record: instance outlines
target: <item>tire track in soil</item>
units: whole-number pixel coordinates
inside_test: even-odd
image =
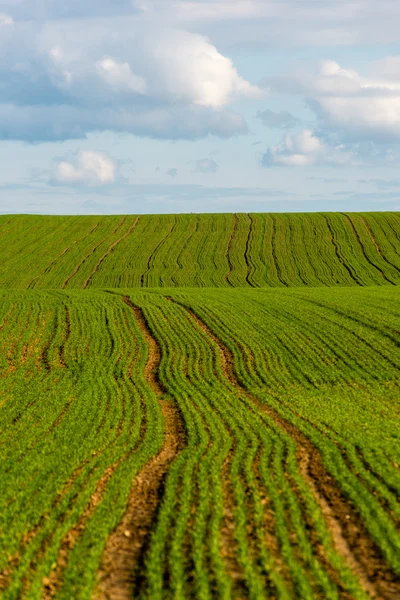
[[[233,230],[230,237],[226,254],[227,261],[229,266],[229,270],[225,276],[225,280],[227,281],[228,285],[232,287],[234,285],[230,282],[229,278],[233,270],[233,264],[230,257],[230,254],[234,239],[237,231],[238,225],[238,218],[237,214],[234,214],[234,218],[235,220]]]
[[[119,243],[131,234],[136,227],[140,217],[138,216],[133,224],[125,234],[113,243],[107,251],[103,255],[99,260],[92,272],[89,276],[85,281],[83,285],[83,289],[86,289],[89,283],[92,278],[98,271],[101,265],[104,261]]]
[[[248,235],[247,235],[244,255],[244,259],[246,264],[247,269],[246,280],[247,284],[251,287],[259,287],[258,285],[253,283],[249,277],[254,275],[255,269],[250,259],[250,244],[252,237],[254,226],[254,221],[251,214],[247,214],[250,222],[249,227]]]
[[[165,241],[173,232],[177,224],[177,220],[175,218],[175,222],[172,224],[170,229],[167,234],[163,237],[161,239],[157,244],[151,253],[148,257],[146,264],[146,269],[142,274],[140,280],[140,287],[148,287],[148,285],[144,283],[146,275],[148,275],[151,269],[151,265],[154,260],[156,255],[158,251],[161,246]]]
[[[331,237],[330,240],[334,247],[335,254],[340,264],[345,268],[348,273],[350,277],[355,283],[357,285],[364,286],[363,282],[359,279],[357,275],[346,261],[341,255],[336,241],[335,234],[332,223],[331,223],[326,215],[322,213],[322,215],[324,218]]]
[[[222,524],[220,529],[221,549],[221,555],[224,559],[227,572],[232,582],[232,595],[239,600],[245,600],[249,593],[243,567],[238,559],[239,548],[235,535],[236,524],[234,490],[230,479],[229,468],[235,451],[231,448],[223,463],[221,477],[224,499],[224,506]],[[275,536],[275,522],[270,506],[270,502],[262,484],[262,504],[266,507],[263,522],[264,532],[264,538],[270,551],[271,557],[276,569],[287,575],[286,582],[290,589],[292,584],[287,566],[282,559],[278,542]],[[258,542],[255,538],[254,523],[248,522],[249,549],[254,559]],[[248,496],[248,514],[252,514],[251,507],[254,501],[254,496],[250,501],[251,489],[248,479],[243,479],[242,484]],[[196,320],[197,316],[178,301],[169,296],[165,296],[167,300],[180,306],[189,313],[189,319]],[[261,478],[259,470],[259,450],[254,460],[254,469],[258,483]],[[274,584],[268,573],[264,573],[265,584],[274,587]]]
[[[97,600],[131,600],[135,589],[140,587],[142,575],[140,571],[158,509],[166,475],[172,462],[185,445],[184,425],[178,409],[173,403],[161,399],[165,391],[158,377],[158,372],[161,355],[160,349],[149,327],[142,310],[133,304],[128,297],[123,297],[123,301],[132,311],[139,327],[148,344],[149,353],[144,372],[147,381],[158,398],[163,416],[165,441],[161,451],[146,464],[134,480],[123,518],[109,538],[105,548],[99,573],[99,583],[93,597]]]
[[[299,471],[309,486],[321,510],[331,535],[335,549],[342,557],[357,579],[361,587],[371,598],[379,600],[394,600],[399,597],[400,585],[394,574],[384,560],[379,549],[366,531],[357,510],[350,501],[346,499],[340,489],[336,487],[333,477],[326,471],[320,454],[309,439],[290,422],[286,420],[273,409],[254,396],[242,385],[235,372],[233,355],[230,351],[199,316],[189,308],[177,301],[172,300],[184,308],[199,327],[218,347],[222,371],[229,382],[260,409],[271,417],[277,425],[295,441],[297,448],[296,454],[299,465]]]

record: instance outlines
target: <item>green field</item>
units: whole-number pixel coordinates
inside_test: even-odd
[[[0,594],[1,600],[145,600],[273,599],[286,600],[397,600],[400,596],[400,331],[400,216],[394,213],[328,214],[183,215],[110,217],[54,217],[4,216],[0,218]]]
[[[242,214],[160,215],[85,217],[0,216],[0,288],[62,288],[205,287],[252,287],[392,285],[400,283],[400,213],[388,213]]]

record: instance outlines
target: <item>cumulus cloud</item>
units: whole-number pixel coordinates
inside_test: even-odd
[[[195,165],[195,169],[197,172],[204,173],[215,173],[218,169],[218,164],[212,159],[207,158],[203,158],[196,161]]]
[[[0,37],[0,77],[2,81],[2,93],[0,103],[0,138],[34,141],[83,137],[91,131],[105,130],[122,131],[166,139],[197,139],[210,134],[223,137],[246,133],[248,129],[243,117],[229,110],[228,105],[239,97],[257,98],[262,94],[261,90],[241,77],[230,59],[225,56],[204,36],[168,27],[160,28],[156,23],[119,22],[117,29],[111,32],[107,23],[100,20],[89,29],[80,21],[49,22],[35,28],[17,23],[13,36]]]
[[[105,57],[96,63],[96,70],[100,77],[110,86],[117,91],[131,91],[138,94],[144,94],[146,91],[146,83],[143,78],[134,74],[131,69],[129,64],[126,62],[121,63],[110,57]]]
[[[294,127],[300,123],[299,119],[293,116],[290,112],[286,111],[275,112],[268,109],[263,111],[258,111],[257,116],[267,127],[281,129],[289,129]]]
[[[265,82],[274,90],[283,93],[302,94],[306,96],[308,106],[316,114],[321,128],[337,132],[346,141],[355,141],[367,140],[378,142],[400,141],[400,57],[392,57],[370,66],[367,75],[362,75],[353,69],[346,68],[332,60],[321,61],[318,71],[313,75],[301,73],[291,77],[271,78]]]
[[[184,31],[172,30],[165,30],[157,33],[157,40],[153,40],[145,47],[148,58],[148,64],[147,71],[152,80],[151,86],[156,93],[175,100],[211,108],[221,108],[230,102],[237,96],[243,96],[258,98],[262,96],[262,92],[257,86],[253,86],[239,75],[231,60],[220,53],[215,46],[202,36]]]
[[[266,167],[275,166],[281,166],[304,167],[320,165],[343,166],[356,163],[356,159],[353,153],[349,151],[342,145],[331,146],[323,141],[309,129],[305,129],[297,134],[291,135],[286,135],[279,144],[269,147],[262,158],[262,165]]]
[[[55,168],[54,179],[55,183],[64,184],[96,186],[101,186],[114,183],[116,179],[117,166],[114,160],[108,156],[100,152],[92,151],[80,151],[73,162],[63,160],[57,163]]]

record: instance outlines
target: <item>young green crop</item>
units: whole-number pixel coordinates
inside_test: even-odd
[[[84,291],[2,291],[0,307],[0,478],[0,590],[5,600],[52,598],[88,600],[96,595],[97,575],[108,537],[121,520],[136,476],[159,452],[171,431],[163,431],[162,402],[172,403],[180,420],[182,441],[159,488],[159,506],[141,552],[141,577],[134,580],[136,597],[148,600],[197,598],[201,600],[241,598],[321,599],[388,597],[389,591],[397,593],[400,572],[399,537],[400,448],[398,444],[400,295],[398,287],[291,289],[117,289],[98,292],[89,288]],[[308,249],[284,265],[277,262],[279,277],[287,277],[296,270],[304,278]],[[302,215],[290,222],[274,223],[274,245],[282,238],[295,240]],[[256,220],[239,217],[234,235],[256,231]],[[162,243],[147,271],[149,279],[166,249]],[[185,269],[185,249],[174,267],[174,278]],[[123,235],[135,222],[124,223],[113,237],[117,218],[110,240]],[[243,275],[243,263],[228,275],[237,283]],[[154,390],[148,364],[154,368],[161,393]],[[149,364],[151,346],[158,347],[159,360]],[[250,262],[252,283],[262,258]],[[92,278],[96,279],[114,253],[117,244]],[[197,242],[195,225],[188,247]],[[314,261],[314,277],[324,276]],[[271,232],[271,222],[264,218],[265,231]],[[222,271],[217,261],[213,277]],[[216,248],[223,238],[215,235]],[[337,219],[345,229],[345,217]]]
[[[0,266],[0,288],[37,289],[128,288],[147,287],[273,287],[397,285],[400,280],[399,230],[400,218],[397,213],[339,213],[239,214],[140,215],[89,217],[3,216],[1,222],[0,251],[2,258]]]

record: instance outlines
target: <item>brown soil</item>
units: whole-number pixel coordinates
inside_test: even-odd
[[[228,471],[229,460],[227,459],[225,462],[222,473],[224,500],[224,511],[222,524],[220,532],[221,540],[221,554],[224,560],[226,569],[233,582],[233,590],[235,597],[239,597],[239,593],[246,590],[245,581],[245,574],[238,560],[237,542],[235,538],[235,520],[234,508],[235,504],[232,487],[229,480]]]
[[[160,453],[146,464],[135,480],[129,496],[127,508],[121,521],[108,539],[103,556],[99,574],[99,583],[94,597],[103,600],[131,600],[133,591],[140,580],[140,569],[143,553],[148,544],[150,534],[159,505],[164,479],[171,463],[181,448],[182,433],[180,429],[180,417],[176,408],[172,403],[163,400],[162,409],[164,418],[165,436],[165,443]]]
[[[20,561],[19,554],[10,558],[8,562],[6,567],[0,572],[0,592],[7,589],[10,583],[10,579],[13,571],[18,565]]]
[[[369,535],[355,506],[347,499],[326,470],[319,452],[305,435],[273,409],[251,394],[240,382],[234,370],[233,356],[230,351],[204,322],[188,307],[184,306],[188,313],[201,329],[218,347],[222,369],[226,379],[257,406],[272,418],[276,424],[292,437],[297,446],[297,456],[300,472],[308,484],[324,516],[336,550],[340,554],[359,581],[360,585],[369,596],[381,600],[395,600],[400,597],[400,583],[383,558],[381,552]]]
[[[131,309],[148,344],[149,354],[144,371],[146,379],[160,400],[160,404],[164,419],[164,444],[160,452],[147,463],[134,481],[123,518],[109,538],[103,556],[99,574],[99,581],[94,597],[103,600],[131,600],[134,588],[140,585],[141,574],[140,569],[160,502],[164,480],[171,464],[184,445],[184,426],[178,409],[171,401],[161,400],[164,389],[157,376],[160,359],[160,350],[150,331],[141,309],[133,305],[129,298],[124,297],[124,301]]]

